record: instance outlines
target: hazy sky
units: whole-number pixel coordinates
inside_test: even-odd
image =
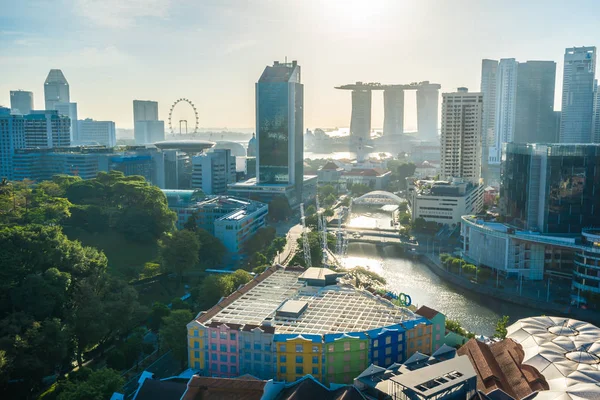
[[[350,118],[350,93],[332,89],[337,85],[359,81],[376,81],[384,83],[406,83],[425,80],[440,83],[443,91],[452,91],[460,85],[479,91],[481,59],[511,57],[521,60],[553,60],[557,62],[557,94],[562,80],[562,59],[565,47],[600,44],[600,3],[596,0],[581,1],[537,0],[198,0],[0,0],[0,104],[9,105],[9,89],[33,90],[36,108],[43,108],[43,83],[50,68],[61,68],[70,84],[71,100],[78,103],[80,117],[116,121],[118,128],[132,128],[132,99],[159,100],[160,117],[166,120],[170,104],[179,97],[188,97],[198,106],[201,127],[254,127],[254,85],[265,66],[274,60],[297,59],[302,68],[302,79],[305,86],[305,128],[348,126]],[[383,125],[382,96],[379,92],[373,98],[373,127]],[[406,129],[415,129],[414,95],[407,95]]]

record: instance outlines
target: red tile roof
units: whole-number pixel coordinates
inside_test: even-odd
[[[512,396],[519,399],[539,390],[548,390],[548,385],[544,377],[533,367],[522,364],[524,353],[522,347],[511,339],[507,339],[489,346],[472,338],[458,350],[457,354],[468,356],[477,373],[477,389],[487,394],[496,389],[500,389]]]
[[[429,320],[433,319],[435,316],[439,314],[439,312],[433,309],[426,306],[421,306],[418,310],[417,308],[416,314],[420,315],[424,317]]]

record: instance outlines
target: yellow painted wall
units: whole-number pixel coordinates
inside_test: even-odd
[[[432,325],[418,324],[413,329],[407,330],[406,335],[407,341],[406,345],[407,351],[407,357],[409,357],[413,354],[418,351],[418,352],[430,355],[432,354]],[[419,341],[421,341],[421,345],[419,347]]]
[[[194,336],[194,329],[188,329],[188,339],[189,365],[190,368],[194,368],[195,362],[199,362],[200,369],[204,369],[205,365],[205,352],[204,333],[202,330],[198,330],[198,336]],[[199,352],[199,356],[197,359],[194,355],[197,350]],[[196,341],[198,344],[198,348],[195,348]]]
[[[321,380],[322,364],[322,343],[315,343],[305,339],[292,339],[285,342],[277,342],[276,347],[277,369],[277,374],[278,380],[284,380],[290,382],[294,381],[307,374],[313,375],[316,379]],[[302,356],[302,363],[297,363],[296,356]],[[286,366],[286,372],[281,372],[281,366]],[[301,373],[296,371],[296,367],[302,367]],[[317,357],[317,363],[313,363],[313,357]],[[281,356],[285,356],[285,361],[282,361]],[[315,373],[313,368],[317,368]],[[296,346],[299,346],[298,350]]]

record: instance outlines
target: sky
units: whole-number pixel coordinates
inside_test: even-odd
[[[0,105],[10,106],[9,91],[19,89],[34,91],[35,108],[44,108],[43,83],[51,67],[62,69],[70,85],[71,100],[78,103],[79,118],[116,121],[117,128],[133,128],[132,99],[159,101],[159,117],[166,120],[172,103],[182,97],[190,99],[198,109],[200,128],[250,128],[254,126],[255,104],[254,85],[265,66],[276,60],[297,60],[303,69],[305,128],[349,126],[351,107],[350,92],[333,89],[339,85],[356,82],[406,83],[428,80],[442,85],[442,92],[451,92],[461,85],[479,91],[482,58],[557,61],[557,92],[554,108],[559,110],[564,48],[600,45],[600,6],[596,0],[501,0],[86,0],[0,0]],[[414,94],[406,93],[405,127],[408,131],[416,129]],[[383,100],[380,92],[373,95],[372,126],[383,126]],[[181,104],[175,108],[174,119],[191,118],[191,112]]]

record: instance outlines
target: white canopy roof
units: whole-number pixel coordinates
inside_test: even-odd
[[[522,319],[507,328],[507,337],[520,344],[524,351],[524,363],[537,369],[546,379],[549,385],[549,391],[540,392],[534,400],[561,400],[600,399],[600,328],[586,322],[567,318],[542,316]]]

